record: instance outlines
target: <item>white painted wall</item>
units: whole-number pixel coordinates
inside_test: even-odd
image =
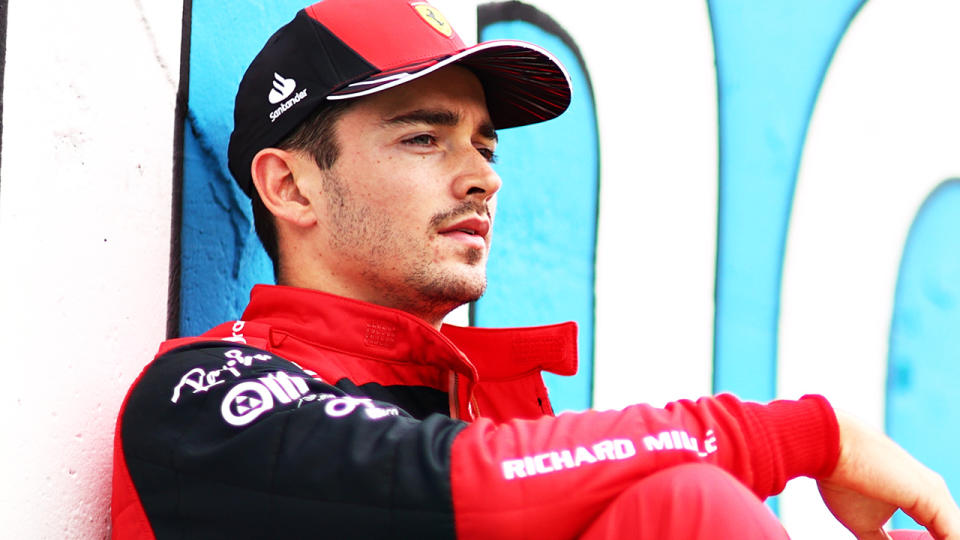
[[[114,421],[125,391],[165,334],[169,257],[174,105],[179,76],[181,3],[168,0],[101,1],[93,2],[10,0],[3,105],[3,150],[0,176],[0,339],[7,372],[5,390],[0,396],[0,423],[4,430],[0,451],[0,497],[0,530],[5,538],[101,538],[107,533]]]
[[[717,95],[712,36],[706,3],[642,1],[616,4],[616,11],[584,8],[582,2],[543,2],[580,45],[593,82],[601,143],[600,214],[598,230],[594,404],[597,408],[617,408],[640,401],[657,405],[685,397],[708,395],[711,391],[718,190]]]
[[[883,428],[886,367],[895,288],[901,256],[909,229],[923,201],[938,184],[960,174],[960,70],[956,70],[960,39],[955,23],[960,19],[960,4],[950,0],[924,0],[910,3],[868,2],[854,21],[839,48],[827,76],[811,122],[798,181],[785,259],[780,328],[779,394],[788,398],[811,392],[825,394],[835,406],[852,412],[879,429]],[[783,520],[791,531],[802,528],[808,538],[832,538],[843,532],[818,502],[814,482],[798,482],[783,495]]]
[[[182,3],[165,0],[74,2],[9,1],[0,198],[0,341],[9,369],[0,409],[4,437],[0,447],[0,529],[7,538],[99,538],[107,529],[114,420],[125,390],[165,335],[175,93],[178,84]],[[717,197],[716,82],[706,3],[641,1],[617,5],[617,16],[573,0],[528,0],[555,18],[577,41],[593,79],[601,141],[601,211],[597,298],[596,405],[604,409],[642,400],[653,403],[710,393]],[[882,369],[898,255],[914,212],[930,187],[960,172],[958,134],[960,84],[947,52],[960,50],[949,22],[958,20],[956,2],[926,0],[909,5],[869,2],[841,46],[818,103],[804,155],[787,253],[781,326],[780,395],[819,391],[879,425],[882,412]],[[783,496],[784,521],[795,538],[822,537],[825,519],[816,495],[803,486]],[[468,42],[474,38],[476,0],[434,0]],[[868,234],[860,238],[845,212],[868,188],[871,205],[860,205]],[[846,272],[839,280],[821,273],[825,259]],[[906,26],[910,40],[893,41],[887,28]],[[640,78],[632,81],[622,70],[626,54]],[[842,248],[851,238],[864,241],[856,254]],[[837,386],[857,379],[860,389]],[[905,135],[926,132],[923,141]]]
[[[524,0],[554,18],[579,47],[592,80],[600,140],[600,209],[597,263],[594,406],[598,408],[617,408],[641,401],[657,405],[681,398],[707,395],[711,391],[718,185],[717,95],[711,27],[706,3],[641,1],[615,4],[616,9],[586,8],[579,0]],[[467,27],[469,14],[449,0],[435,3],[459,30]],[[468,2],[474,11],[477,1]]]

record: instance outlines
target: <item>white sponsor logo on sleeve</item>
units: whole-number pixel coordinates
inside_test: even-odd
[[[246,340],[242,332],[245,326],[245,321],[241,320],[236,320],[231,328],[232,336],[222,338],[223,341],[237,342],[247,344]]]
[[[284,372],[273,372],[254,381],[245,381],[234,386],[225,396],[221,405],[221,414],[228,423],[234,426],[244,426],[250,423],[264,413],[272,409],[277,401],[283,404],[290,404],[306,395],[309,391],[308,385],[304,379],[298,376],[292,376]]]
[[[636,455],[636,449],[632,441],[628,439],[613,439],[600,441],[590,446],[578,446],[572,449],[564,449],[503,461],[501,467],[505,479],[525,478],[542,474],[550,473],[566,469],[570,469],[605,461],[615,461],[628,459]]]
[[[716,437],[712,429],[705,432],[704,449],[701,450],[697,439],[689,435],[686,431],[680,430],[661,431],[658,435],[648,435],[643,438],[643,443],[647,451],[678,450],[684,450],[694,452],[700,457],[705,457],[717,451]]]
[[[186,372],[181,378],[178,384],[174,387],[171,402],[176,403],[178,402],[185,387],[193,390],[193,394],[205,392],[211,388],[225,382],[221,377],[228,376],[238,379],[241,375],[240,368],[252,366],[254,362],[263,362],[272,359],[272,355],[264,354],[244,355],[239,349],[232,349],[223,354],[227,360],[220,368],[208,371],[203,368],[197,367]]]

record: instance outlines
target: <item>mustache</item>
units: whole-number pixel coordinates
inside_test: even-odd
[[[492,219],[488,204],[485,202],[470,200],[472,201],[465,201],[453,209],[436,214],[431,219],[431,226],[438,227],[451,220],[465,215],[476,214]]]

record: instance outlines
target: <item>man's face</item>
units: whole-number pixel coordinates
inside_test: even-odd
[[[310,171],[321,180],[308,185],[319,191],[307,195],[315,204],[321,237],[318,256],[330,282],[342,288],[331,292],[409,311],[435,324],[455,306],[479,298],[486,287],[485,268],[490,245],[496,193],[502,183],[490,166],[497,141],[478,79],[464,68],[451,66],[407,84],[365,98],[348,108],[334,128],[341,153],[331,169]]]

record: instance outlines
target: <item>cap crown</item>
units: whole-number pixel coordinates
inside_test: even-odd
[[[466,48],[462,40],[446,20],[442,13],[427,2],[403,0],[324,0],[305,9],[306,13],[338,36],[350,48],[381,71],[390,71],[397,68],[433,61],[441,54],[451,55]]]
[[[402,84],[454,62],[471,69],[483,85],[491,118],[498,129],[542,121],[560,115],[570,102],[569,78],[561,65],[550,54],[535,46],[517,41],[487,42],[468,48],[439,11],[428,3],[420,0],[322,0],[298,12],[292,21],[274,33],[251,63],[239,85],[234,108],[234,128],[228,148],[228,166],[241,188],[250,196],[253,189],[250,169],[253,158],[261,149],[277,145],[327,99],[351,99]]]

